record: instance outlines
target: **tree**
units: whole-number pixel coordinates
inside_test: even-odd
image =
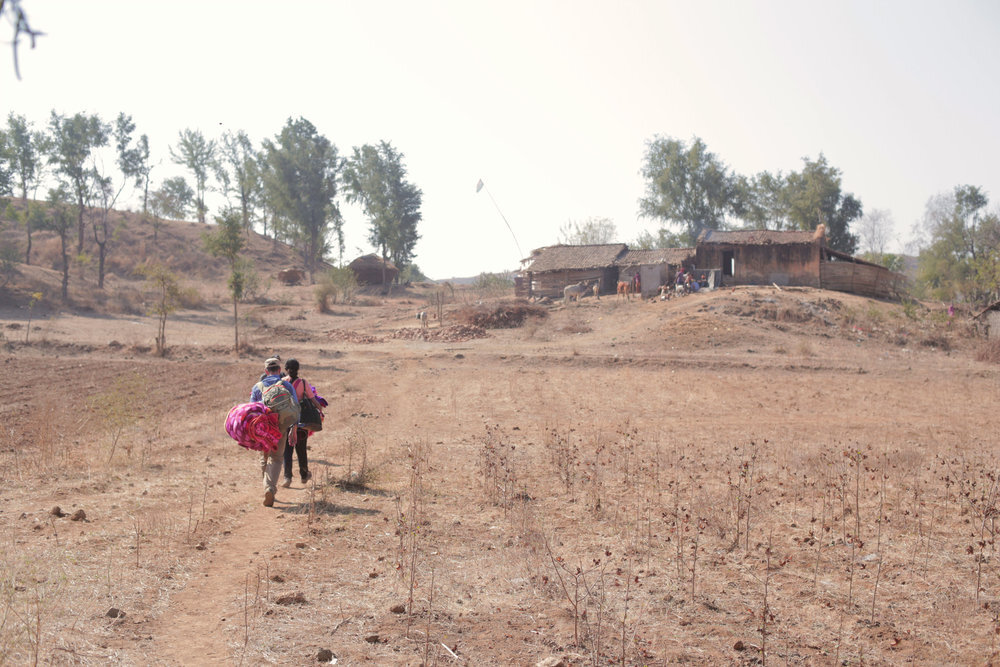
[[[692,246],[703,229],[719,229],[724,226],[727,214],[734,213],[734,205],[738,202],[737,181],[725,165],[714,154],[710,153],[701,139],[695,137],[690,146],[677,139],[658,137],[647,143],[641,174],[646,180],[646,194],[640,201],[640,216],[659,220],[682,229],[682,242]]]
[[[880,209],[874,209],[861,217],[858,221],[857,226],[859,245],[863,257],[868,260],[883,265],[883,258],[886,254],[886,250],[891,237],[894,224],[891,214],[888,210]]]
[[[785,228],[787,219],[787,210],[783,201],[782,192],[786,184],[784,176],[780,172],[775,174],[765,171],[757,174],[750,179],[742,177],[738,178],[739,215],[754,228],[777,230]]]
[[[112,238],[112,231],[110,227],[110,214],[121,193],[131,180],[141,185],[141,171],[144,164],[140,146],[133,145],[132,135],[135,129],[135,125],[130,116],[120,113],[116,119],[113,132],[115,141],[116,155],[116,163],[121,174],[121,181],[117,183],[112,176],[103,174],[94,166],[95,194],[100,206],[99,213],[92,219],[92,229],[95,243],[98,247],[98,289],[104,289],[105,265],[109,242]]]
[[[149,189],[151,172],[153,167],[150,161],[150,153],[148,136],[144,134],[138,138],[134,151],[135,181],[136,187],[142,189],[143,196],[142,213],[145,216],[148,212]]]
[[[360,204],[369,220],[369,242],[378,249],[384,261],[389,259],[401,269],[412,260],[414,247],[419,237],[417,226],[421,219],[422,191],[406,180],[407,172],[402,155],[388,142],[382,141],[377,146],[367,145],[356,147],[344,170],[344,180],[348,201]],[[385,265],[383,261],[383,287],[387,284]]]
[[[234,316],[234,351],[239,354],[238,303],[243,297],[249,277],[247,264],[241,262],[241,254],[246,244],[239,212],[228,208],[221,216],[216,216],[217,229],[213,232],[206,232],[203,236],[203,243],[206,250],[211,255],[225,260],[230,265],[230,274],[228,285],[233,300]]]
[[[16,186],[20,194],[21,208],[19,216],[25,227],[27,238],[24,263],[31,265],[32,234],[37,218],[33,218],[28,205],[29,191],[34,193],[44,174],[44,152],[49,149],[44,132],[34,131],[25,116],[15,115],[12,111],[8,116],[6,132],[0,130],[0,193],[9,192]],[[6,172],[9,188],[5,188],[3,181]]]
[[[195,206],[199,222],[206,223],[207,208],[205,201],[209,171],[214,165],[216,150],[216,144],[214,140],[207,140],[200,130],[185,129],[180,132],[176,151],[172,146],[169,150],[172,160],[177,164],[185,167],[191,171],[195,178]]]
[[[804,165],[802,172],[793,172],[788,175],[781,196],[781,202],[786,208],[788,219],[794,229],[811,230],[824,223],[831,248],[852,255],[856,250],[858,239],[849,229],[850,223],[863,215],[861,202],[851,194],[842,195],[840,171],[828,165],[825,155],[821,154],[815,162],[803,157]]]
[[[44,222],[44,228],[55,232],[60,239],[62,274],[61,293],[63,302],[68,302],[68,292],[70,257],[68,249],[70,234],[74,223],[72,208],[71,197],[64,184],[48,191],[48,215]]]
[[[181,301],[183,291],[179,283],[178,276],[161,263],[153,262],[139,266],[136,270],[152,287],[156,295],[155,300],[150,310],[150,314],[156,316],[158,320],[157,335],[155,339],[156,353],[159,357],[166,353],[165,332],[166,323],[170,314],[176,311]]]
[[[332,230],[337,236],[342,254],[343,248],[342,216],[334,201],[337,195],[337,178],[341,165],[336,146],[318,132],[308,120],[301,117],[295,120],[289,118],[281,132],[272,140],[265,141],[264,146],[268,167],[264,182],[269,206],[280,219],[288,220],[288,236],[301,253],[311,280],[330,248],[328,235]],[[272,223],[276,236],[279,231]]]
[[[110,129],[96,114],[90,116],[78,113],[68,119],[52,110],[49,125],[51,143],[48,161],[56,166],[56,170],[73,194],[77,205],[77,219],[78,237],[77,252],[82,252],[84,236],[84,211],[90,200],[95,177],[92,154],[108,142]]]
[[[215,164],[217,178],[222,185],[223,193],[230,201],[230,206],[235,206],[241,213],[242,222],[248,236],[252,229],[255,210],[262,196],[262,181],[257,154],[247,134],[242,130],[234,134],[230,132],[224,132],[218,154],[218,159]]]
[[[956,187],[951,193],[935,196],[928,201],[925,211],[924,224],[930,244],[920,251],[918,273],[919,287],[931,296],[947,300],[959,300],[974,304],[985,305],[1000,297],[1000,213],[986,211],[989,199],[979,187],[966,185]]]
[[[181,220],[185,219],[196,195],[183,177],[173,177],[164,180],[158,189],[153,191],[150,196],[150,204],[155,214],[176,220]]]
[[[590,217],[581,223],[570,221],[560,227],[558,243],[566,245],[595,245],[613,243],[617,236],[617,229],[612,219],[601,217]]]

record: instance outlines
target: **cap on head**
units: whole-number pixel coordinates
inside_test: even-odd
[[[276,371],[281,369],[280,361],[277,357],[268,358],[265,362],[265,370],[272,371]]]

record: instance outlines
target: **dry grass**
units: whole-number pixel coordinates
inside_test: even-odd
[[[310,287],[280,292],[292,305],[254,310],[257,357],[232,357],[226,309],[179,313],[171,359],[138,353],[144,339],[136,319],[46,317],[26,346],[22,329],[4,327],[7,376],[32,379],[0,409],[0,474],[6,485],[0,509],[0,663],[179,663],[310,664],[327,649],[343,664],[531,664],[550,656],[575,664],[965,664],[996,660],[1000,593],[995,518],[1000,507],[996,358],[957,324],[900,316],[891,305],[825,293],[736,290],[655,303],[587,303],[485,338],[459,341],[390,338],[385,331],[412,319],[413,296],[348,306],[337,317],[314,312]],[[225,437],[221,420],[260,374],[260,356],[274,351],[300,359],[309,378],[331,402],[324,430],[309,439],[313,482],[280,490],[274,509],[262,508],[257,460]],[[90,397],[142,394],[147,391],[141,420],[119,422],[89,406]],[[949,342],[950,352],[918,343],[938,336]],[[573,323],[587,327],[587,335],[566,336]]]

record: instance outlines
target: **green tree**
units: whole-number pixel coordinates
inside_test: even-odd
[[[102,121],[98,115],[87,115],[80,113],[68,118],[56,113],[53,109],[49,120],[50,144],[49,163],[55,165],[57,172],[73,194],[77,207],[77,223],[78,235],[77,252],[82,252],[84,237],[84,214],[92,196],[96,173],[92,165],[94,152],[108,144],[110,127]]]
[[[169,150],[171,158],[176,164],[186,167],[194,175],[195,183],[195,206],[199,222],[206,223],[207,207],[205,201],[209,171],[213,168],[216,152],[216,144],[214,140],[207,140],[200,130],[185,129],[179,132],[178,143],[176,149],[172,146]]]
[[[277,214],[271,226],[276,235],[283,230],[300,252],[311,279],[330,249],[328,235],[331,231],[337,235],[341,256],[343,251],[343,237],[342,218],[336,203],[338,174],[341,164],[336,146],[318,132],[312,123],[301,117],[294,120],[289,118],[281,132],[271,140],[264,141],[264,147],[268,168],[265,174],[264,184],[269,207]],[[281,230],[273,224],[280,220],[288,221],[287,229]]]
[[[643,217],[661,220],[668,225],[681,228],[682,244],[692,246],[703,229],[721,229],[725,224],[727,215],[736,212],[735,207],[738,201],[737,180],[722,161],[709,151],[700,138],[695,137],[690,146],[681,140],[665,137],[657,137],[647,143],[641,174],[646,181],[646,194],[640,200],[640,213]]]
[[[617,228],[611,219],[603,217],[591,217],[581,222],[568,221],[564,226],[560,226],[558,242],[565,245],[595,245],[613,243],[617,236]]]
[[[234,310],[234,351],[239,354],[238,302],[244,297],[245,290],[250,280],[247,264],[241,261],[241,254],[246,245],[240,214],[233,209],[226,209],[221,216],[216,216],[217,229],[213,232],[206,232],[203,236],[203,243],[207,252],[213,256],[223,259],[229,264],[230,272],[228,283]]]
[[[978,186],[963,185],[957,187],[950,193],[933,197],[927,203],[923,222],[930,244],[919,252],[918,287],[929,296],[946,300],[956,300],[984,306],[1000,297],[1000,216],[995,212],[987,212],[988,198]]]
[[[154,290],[155,298],[149,312],[158,319],[157,335],[155,339],[156,353],[159,357],[166,353],[165,331],[167,319],[179,307],[183,293],[178,276],[161,263],[157,262],[152,262],[139,266],[136,270]]]
[[[98,288],[103,289],[104,284],[106,259],[110,242],[113,238],[110,215],[119,197],[129,182],[134,181],[137,185],[141,185],[141,171],[144,163],[140,146],[134,145],[132,136],[136,126],[129,115],[120,113],[116,119],[113,133],[116,151],[116,163],[121,175],[120,181],[107,174],[102,174],[95,166],[95,197],[100,206],[92,221],[93,238],[98,248]]]
[[[6,162],[9,166],[12,187],[16,187],[20,195],[22,209],[26,210],[29,192],[34,192],[44,174],[44,153],[48,147],[44,132],[32,130],[32,124],[24,117],[10,112],[7,121],[7,130],[0,133],[3,137],[0,141],[0,161]]]
[[[356,147],[344,170],[344,181],[348,201],[360,204],[369,222],[369,242],[378,249],[383,260],[390,260],[400,268],[404,267],[412,260],[414,247],[419,237],[417,226],[421,219],[422,191],[406,180],[407,172],[402,155],[388,142],[382,141],[377,146],[367,145]],[[385,266],[383,262],[383,287],[387,284]]]
[[[236,133],[227,132],[223,134],[218,153],[218,159],[215,164],[216,175],[230,204],[240,211],[244,228],[247,234],[252,230],[255,212],[261,198],[263,185],[257,152],[246,133],[242,130]]]
[[[794,229],[813,230],[820,224],[825,225],[830,248],[852,255],[856,251],[858,239],[850,230],[850,223],[863,215],[862,204],[851,194],[842,194],[840,171],[828,164],[824,155],[820,154],[819,158],[813,161],[803,157],[804,166],[801,172],[793,172],[788,175],[781,196],[781,202],[786,208],[788,220]]]
[[[167,178],[161,183],[160,187],[152,192],[150,196],[150,206],[156,215],[175,220],[184,220],[194,201],[195,196],[194,192],[182,176]]]
[[[68,302],[69,267],[70,267],[69,239],[74,222],[71,197],[64,184],[48,191],[48,215],[44,222],[44,228],[56,233],[60,240],[62,278],[61,289],[61,295],[64,303]]]
[[[752,227],[759,229],[781,230],[787,226],[787,209],[783,200],[782,193],[786,184],[785,178],[781,173],[773,174],[764,170],[751,178],[739,177],[737,190],[740,201],[739,205],[740,217]]]

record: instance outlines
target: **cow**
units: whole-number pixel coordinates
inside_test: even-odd
[[[277,275],[279,281],[286,285],[300,285],[305,279],[306,275],[304,271],[300,269],[291,268],[287,268],[279,271]]]
[[[626,301],[630,301],[632,292],[632,285],[631,281],[619,281],[617,284],[617,294],[621,299]]]
[[[416,318],[419,320],[422,330],[426,330],[428,326],[427,319],[428,319],[428,315],[426,311],[421,311],[416,313]]]
[[[566,286],[563,291],[564,295],[564,305],[574,298],[578,302],[590,288],[586,281],[581,281],[581,282],[571,285]]]

